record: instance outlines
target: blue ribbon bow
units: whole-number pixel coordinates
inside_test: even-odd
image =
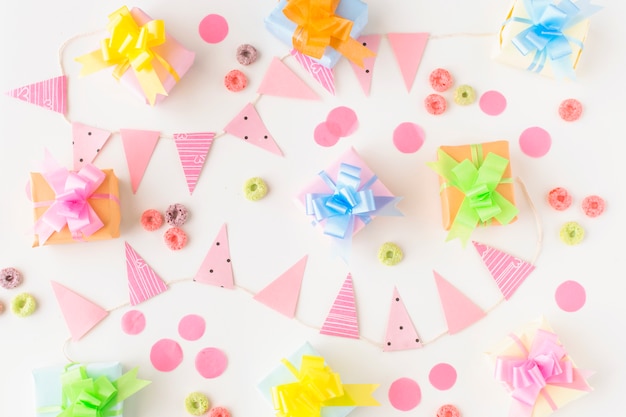
[[[548,59],[555,76],[575,78],[572,59],[573,50],[571,44],[575,44],[583,49],[583,41],[564,34],[565,30],[575,25],[598,11],[601,7],[590,4],[590,0],[581,0],[576,3],[570,0],[562,0],[557,4],[556,0],[523,0],[530,19],[514,17],[511,20],[531,25],[511,39],[513,44],[524,57],[534,51],[535,55],[527,70],[541,73]]]

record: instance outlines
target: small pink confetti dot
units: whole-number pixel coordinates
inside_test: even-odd
[[[409,378],[400,378],[392,383],[389,389],[388,395],[391,405],[398,410],[403,411],[409,411],[416,407],[421,401],[421,391],[417,382]]]
[[[439,363],[432,368],[429,374],[429,381],[436,389],[441,390],[447,390],[453,387],[455,383],[457,378],[457,374],[455,369],[452,365],[445,363]]]
[[[563,311],[570,312],[574,312],[580,310],[584,305],[586,301],[586,293],[584,287],[576,281],[568,280],[558,286],[555,293],[555,299],[557,304]]]
[[[397,126],[393,134],[393,143],[398,150],[403,153],[413,153],[419,150],[423,144],[425,135],[423,129],[417,124],[409,122],[405,122]]]
[[[530,127],[523,131],[519,139],[520,150],[530,157],[538,158],[547,154],[551,146],[551,136],[547,131],[539,127]]]
[[[351,109],[344,106],[340,106],[330,111],[327,117],[326,121],[329,127],[329,130],[338,136],[345,137],[350,135],[355,132],[358,127],[358,121],[356,113]]]
[[[183,354],[181,346],[175,341],[170,339],[161,339],[152,346],[150,354],[150,360],[155,369],[164,372],[168,372],[173,370],[179,366],[183,358]]]
[[[202,337],[205,331],[206,326],[205,321],[201,316],[191,314],[184,317],[180,320],[178,328],[179,333],[182,338],[189,341],[193,341],[197,340]]]
[[[121,320],[122,330],[127,334],[132,335],[136,335],[140,333],[144,330],[146,322],[145,317],[143,313],[137,310],[131,310],[124,314]]]
[[[479,105],[482,111],[486,114],[492,116],[496,116],[501,114],[506,108],[507,102],[505,97],[500,92],[493,90],[485,92],[481,97],[480,96]]]
[[[199,25],[199,33],[202,39],[206,42],[212,44],[218,43],[225,39],[228,33],[228,24],[225,18],[217,14],[210,14],[203,18]]]
[[[335,145],[339,141],[340,137],[331,131],[329,124],[326,122],[322,122],[315,128],[314,133],[314,139],[317,144],[324,147],[330,147]]]
[[[210,347],[201,350],[196,356],[195,365],[198,372],[205,378],[215,378],[221,375],[226,369],[228,362],[228,360],[224,352],[217,348]]]

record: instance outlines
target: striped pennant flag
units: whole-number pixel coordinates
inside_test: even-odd
[[[167,290],[167,286],[163,281],[135,250],[125,241],[126,262],[130,300],[131,305],[137,305]]]
[[[322,334],[348,338],[359,339],[358,316],[357,318],[356,306],[353,288],[352,276],[349,273],[338,295],[337,296],[320,332]]]
[[[180,133],[174,134],[174,137],[180,160],[187,183],[190,194],[193,194],[208,153],[215,137],[215,133],[211,132],[201,132],[197,133]]]

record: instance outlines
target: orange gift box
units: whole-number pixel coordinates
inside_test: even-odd
[[[88,198],[87,202],[104,225],[92,234],[77,236],[73,235],[67,224],[59,231],[53,232],[45,242],[40,242],[39,236],[35,233],[33,247],[48,244],[75,243],[82,241],[93,241],[110,239],[120,237],[119,226],[121,219],[119,200],[118,180],[112,169],[100,170],[105,176],[103,181]],[[41,173],[31,171],[30,178],[30,196],[34,206],[34,218],[36,223],[43,217],[57,197],[56,193]]]

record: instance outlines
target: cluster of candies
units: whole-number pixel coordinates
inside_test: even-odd
[[[437,68],[430,73],[429,77],[429,81],[432,88],[436,91],[440,93],[444,92],[450,89],[455,82],[450,72],[442,68]],[[425,107],[429,114],[440,115],[447,109],[447,100],[443,95],[435,93],[427,96],[424,101]],[[476,99],[476,94],[474,89],[468,85],[460,85],[455,89],[454,96],[454,103],[461,105],[471,105]]]
[[[163,225],[164,219],[171,227],[167,229],[163,236],[165,244],[172,250],[179,250],[185,247],[188,239],[186,234],[180,227],[187,221],[189,213],[184,205],[177,203],[169,206],[164,215],[159,211],[155,209],[149,209],[143,212],[141,219],[141,223],[143,228],[148,231],[154,231],[158,229]]]
[[[560,237],[562,241],[568,245],[577,245],[584,239],[585,232],[581,225],[577,222],[573,221],[569,221],[562,226],[560,232]],[[573,198],[566,189],[561,187],[558,187],[551,190],[548,194],[548,201],[551,207],[559,211],[563,211],[569,208],[572,204]],[[584,198],[581,205],[583,212],[589,217],[594,218],[599,216],[605,211],[605,200],[596,195],[591,195]]]
[[[187,396],[185,400],[185,407],[188,413],[195,416],[202,416],[208,412],[208,417],[230,417],[230,412],[224,407],[210,407],[211,403],[206,395],[200,392],[193,392]]]
[[[247,85],[248,81],[246,75],[241,71],[236,69],[228,72],[224,79],[224,84],[229,91],[238,92],[244,89]],[[236,57],[238,62],[242,65],[247,66],[256,61],[258,53],[256,49],[251,44],[242,44],[237,48]]]
[[[20,293],[12,299],[11,306],[11,310],[17,317],[26,317],[31,315],[36,310],[37,304],[35,299],[31,294],[25,293]],[[23,279],[22,274],[17,269],[10,267],[0,270],[0,286],[8,290],[14,289],[22,283]],[[0,300],[0,314],[4,312],[5,306]]]

